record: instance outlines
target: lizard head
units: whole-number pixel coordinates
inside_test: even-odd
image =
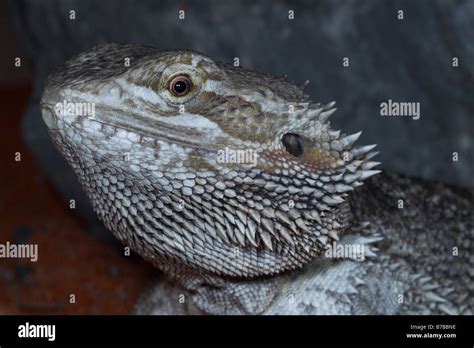
[[[350,216],[347,200],[349,192],[378,171],[371,169],[379,163],[368,160],[375,155],[374,145],[358,147],[353,146],[360,134],[345,135],[330,128],[328,118],[335,111],[334,104],[312,103],[300,87],[281,79],[216,62],[202,54],[190,51],[162,52],[142,46],[103,45],[74,58],[49,78],[41,102],[43,118],[57,147],[75,170],[98,215],[115,235],[158,266],[176,271],[177,266],[229,276],[249,277],[277,273],[302,266],[319,254],[348,227]]]

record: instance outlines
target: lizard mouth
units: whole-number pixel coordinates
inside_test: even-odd
[[[94,132],[97,136],[117,137],[137,143],[147,144],[154,143],[166,143],[170,145],[178,145],[186,148],[208,152],[217,152],[218,144],[228,138],[224,134],[215,137],[214,141],[209,141],[209,130],[215,125],[202,123],[200,128],[191,125],[191,121],[184,116],[156,116],[144,115],[116,110],[96,105],[94,114],[60,113],[51,103],[42,103],[42,117],[51,133],[60,133],[67,138],[74,137],[74,133]]]

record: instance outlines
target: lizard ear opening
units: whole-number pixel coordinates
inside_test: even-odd
[[[304,152],[304,142],[301,136],[297,134],[293,133],[288,133],[284,134],[281,140],[284,146],[288,153],[292,154],[293,156],[297,157],[301,156]]]

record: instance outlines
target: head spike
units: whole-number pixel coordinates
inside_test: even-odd
[[[307,114],[308,118],[312,118],[316,117],[320,115],[323,109],[321,108],[311,108],[313,109],[308,109]]]
[[[381,172],[381,170],[365,170],[364,172],[363,170],[361,177],[360,175],[360,180],[364,180],[368,178]]]
[[[336,105],[336,101],[332,101],[324,105],[324,109],[327,110],[331,109]]]
[[[381,162],[371,161],[372,162],[367,162],[362,165],[362,169],[367,170],[369,170],[381,164]]]
[[[362,134],[362,130],[358,132],[353,134],[345,137],[340,140],[340,141],[342,144],[344,149],[347,149],[351,147],[360,136]]]
[[[374,149],[377,145],[378,144],[371,144],[373,145],[369,145],[357,147],[352,149],[351,151],[353,155],[357,156],[365,154],[369,152]]]
[[[365,156],[365,160],[368,160],[374,157],[380,153],[377,151],[372,151],[374,152],[370,152]]]
[[[310,81],[308,80],[307,80],[306,81],[302,83],[299,87],[301,87],[299,88],[303,90],[309,85]]]
[[[337,109],[338,108],[334,108],[321,112],[319,119],[321,123],[325,123],[328,119]]]

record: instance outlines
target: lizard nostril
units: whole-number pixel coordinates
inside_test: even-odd
[[[291,154],[296,157],[301,156],[304,152],[303,141],[302,137],[297,134],[293,133],[288,133],[284,134],[281,140],[286,150]]]
[[[48,107],[43,107],[42,110],[42,117],[44,121],[48,128],[55,128],[57,120],[54,112]]]

